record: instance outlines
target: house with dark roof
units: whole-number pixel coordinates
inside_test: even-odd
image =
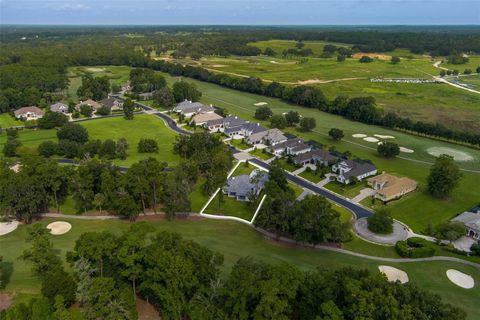
[[[206,113],[213,113],[215,110],[212,105],[208,106],[202,104],[202,103],[185,100],[185,101],[179,103],[174,107],[173,111],[184,116],[186,118],[190,118],[195,115],[197,114]]]
[[[268,179],[268,175],[266,172],[259,169],[256,169],[248,175],[233,176],[229,178],[226,185],[222,188],[222,192],[226,195],[234,198],[239,201],[249,201],[260,193]]]
[[[283,142],[272,145],[267,147],[267,151],[277,156],[286,155],[290,155],[294,156],[311,151],[312,147],[304,142],[303,140],[298,138],[293,138],[295,139],[290,139]]]
[[[18,109],[14,111],[14,114],[17,119],[32,120],[42,118],[44,114],[43,110],[35,106],[26,106],[28,107],[23,107]]]
[[[338,158],[330,153],[331,152],[321,149],[317,149],[297,155],[293,158],[294,163],[298,165],[315,164],[319,164],[325,166],[327,166],[338,160]]]
[[[153,97],[154,91],[150,92],[147,92],[141,93],[137,96],[139,96],[139,100],[149,100],[153,99]]]
[[[344,184],[348,184],[352,182],[353,179],[360,181],[367,177],[377,174],[377,168],[372,164],[367,162],[363,162],[354,160],[344,160],[332,166],[332,171],[337,174],[337,181]]]
[[[51,105],[50,107],[50,111],[54,112],[61,113],[65,114],[68,113],[68,105],[65,104],[60,102],[58,102],[56,103]]]
[[[254,145],[257,144],[273,145],[287,141],[287,137],[283,134],[283,132],[276,128],[272,129],[271,129],[255,133],[250,135],[247,139],[247,143]]]
[[[100,105],[101,104],[109,109],[111,110],[109,111],[117,111],[122,109],[123,107],[123,103],[115,99],[111,98],[107,98],[100,101]]]
[[[476,240],[480,245],[480,206],[471,209],[455,217],[452,221],[457,222],[463,223],[466,229],[466,234],[470,237]]]
[[[210,132],[222,132],[222,133],[228,128],[242,128],[240,127],[247,123],[246,121],[236,116],[228,116],[224,118],[216,120],[211,120],[206,123],[206,125]]]

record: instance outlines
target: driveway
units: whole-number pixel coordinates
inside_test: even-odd
[[[359,194],[352,199],[353,202],[358,203],[364,199],[368,197],[370,197],[374,195],[375,194],[375,190],[371,188],[365,188],[361,190]]]
[[[362,238],[376,243],[387,245],[394,245],[398,241],[405,240],[409,237],[409,233],[407,229],[401,224],[395,221],[393,225],[393,232],[388,235],[382,235],[374,233],[368,229],[368,223],[366,218],[362,218],[355,221],[354,228],[355,232]]]

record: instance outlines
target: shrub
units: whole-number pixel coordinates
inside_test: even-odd
[[[156,141],[152,139],[149,139],[143,138],[139,141],[138,146],[138,152],[143,153],[153,153],[158,151],[158,145]]]
[[[379,144],[377,148],[377,152],[381,155],[386,158],[391,158],[396,156],[400,153],[400,149],[398,145],[396,143],[390,142],[386,141],[388,142],[383,142]]]
[[[92,107],[88,105],[82,104],[80,107],[80,114],[81,114],[86,117],[92,117],[93,113],[93,111]]]
[[[473,244],[470,249],[472,254],[473,255],[480,256],[480,245],[478,242],[477,244]]]
[[[373,59],[367,56],[362,56],[359,60],[360,63],[369,63],[373,61]]]
[[[262,120],[266,120],[270,118],[273,114],[270,108],[266,106],[263,106],[256,109],[254,117],[257,119]]]
[[[102,106],[96,110],[96,114],[101,115],[108,115],[112,112],[111,111],[108,107],[104,106]]]
[[[79,153],[80,144],[77,142],[69,140],[60,140],[58,144],[58,154],[66,157],[67,158],[72,158],[76,157]]]
[[[38,154],[44,157],[50,157],[56,154],[58,150],[57,144],[51,141],[43,141],[38,147]]]
[[[395,246],[397,252],[400,256],[404,257],[413,258],[430,257],[435,254],[435,249],[431,243],[426,240],[422,238],[417,237],[413,237],[403,241],[398,241]]]
[[[448,221],[446,222],[441,223],[435,228],[434,233],[435,238],[443,239],[451,241],[455,241],[461,237],[465,234],[465,229],[462,223],[456,222],[452,222]]]
[[[368,224],[368,229],[374,233],[383,234],[389,234],[393,232],[393,219],[387,210],[382,208],[378,210],[371,216],[367,218]]]

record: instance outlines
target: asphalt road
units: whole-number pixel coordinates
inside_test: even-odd
[[[304,188],[322,196],[348,209],[354,213],[358,219],[371,216],[373,212],[357,204],[347,200],[346,199],[336,195],[310,183],[290,173],[285,172],[285,175],[288,180]],[[181,134],[193,134],[191,132],[178,127],[174,120],[167,115],[159,112],[153,113],[153,114],[163,119],[171,129]],[[250,160],[252,162],[266,169],[269,169],[270,165],[258,159],[255,158]],[[151,111],[155,109],[135,101],[136,105],[147,111]],[[231,148],[233,153],[241,152],[240,151],[232,147]],[[124,100],[117,96],[116,96],[117,99]],[[125,169],[129,170],[126,168],[121,168]]]

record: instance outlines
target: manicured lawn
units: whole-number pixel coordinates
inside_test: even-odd
[[[19,126],[28,125],[29,123],[30,122],[25,122],[19,121],[17,120],[8,113],[2,113],[4,114],[0,114],[0,128],[4,128],[3,129],[15,126]]]
[[[22,145],[17,151],[20,154],[35,154],[37,151],[37,147],[40,143],[48,140],[53,141],[57,141],[56,130],[53,129],[49,130],[24,129],[19,131],[19,136],[18,138]],[[0,133],[0,150],[2,150],[7,138],[6,133]],[[3,157],[3,153],[1,153],[0,158]]]
[[[403,200],[395,202],[391,207],[393,216],[407,224],[417,232],[424,231],[429,222],[435,225],[452,217],[478,204],[478,181],[480,173],[465,172],[461,181],[448,200],[437,200],[423,193],[431,164],[436,159],[426,151],[431,147],[447,147],[466,152],[475,159],[469,162],[456,162],[461,168],[480,170],[480,151],[475,149],[399,132],[376,126],[367,125],[322,112],[285,103],[277,99],[236,91],[208,83],[187,79],[187,81],[196,83],[203,94],[201,99],[205,103],[211,103],[228,109],[232,113],[247,120],[254,120],[253,116],[256,108],[253,104],[260,101],[267,102],[270,108],[276,113],[282,113],[291,110],[295,110],[305,116],[316,118],[317,127],[311,132],[305,133],[289,128],[285,130],[307,140],[311,139],[322,143],[327,149],[333,145],[340,151],[349,151],[359,158],[370,159],[377,167],[379,172],[384,171],[394,174],[411,178],[419,182],[421,189]],[[356,133],[363,133],[371,136],[375,134],[395,136],[394,141],[402,146],[413,149],[414,153],[401,153],[402,158],[386,159],[378,156],[375,144],[350,137]],[[345,132],[345,138],[338,142],[332,142],[328,135],[328,130],[333,127],[340,128]],[[177,78],[167,77],[168,81],[172,84]],[[260,123],[268,126],[267,122]]]
[[[318,267],[333,269],[342,267],[365,268],[374,273],[378,272],[378,265],[385,264],[399,268],[407,272],[412,283],[439,295],[446,301],[462,307],[469,313],[469,320],[479,319],[480,315],[478,304],[480,297],[478,286],[480,282],[480,274],[476,268],[462,265],[451,262],[437,262],[391,263],[379,262],[333,252],[289,247],[273,243],[264,239],[264,237],[247,226],[236,222],[209,220],[205,219],[200,221],[183,220],[165,221],[148,221],[155,229],[176,232],[182,234],[185,238],[193,240],[223,254],[225,258],[223,269],[224,277],[238,259],[246,256],[272,263],[288,262],[303,270],[312,270]],[[29,243],[25,242],[26,232],[26,226],[21,226],[16,231],[8,235],[0,237],[0,248],[2,248],[3,264],[8,270],[5,283],[6,287],[2,292],[17,292],[20,298],[39,293],[40,281],[31,274],[30,265],[18,259],[22,252],[29,247]],[[61,236],[51,236],[55,248],[64,259],[67,251],[72,250],[74,246],[74,242],[82,233],[93,230],[98,231],[108,230],[117,233],[128,228],[130,224],[124,221],[82,221],[71,219],[62,219],[71,223],[73,227],[69,233]],[[476,289],[468,290],[462,289],[452,284],[445,275],[446,270],[451,268],[457,269],[473,276],[477,285]],[[47,219],[41,223],[45,225],[53,220]]]
[[[288,183],[290,187],[294,190],[295,198],[297,198],[303,193],[304,189],[297,185],[290,182]]]
[[[358,195],[362,189],[366,188],[367,186],[365,182],[359,182],[354,185],[350,184],[349,185],[345,185],[335,181],[331,182],[330,182],[326,185],[324,187],[336,193],[348,198],[352,198]]]
[[[243,142],[243,139],[233,139],[229,141],[230,144],[238,149],[243,150],[253,147]]]
[[[292,172],[300,168],[301,167],[298,167],[293,164],[288,162],[286,158],[281,158],[279,161],[279,165],[285,170],[291,172]]]
[[[315,171],[309,171],[311,172],[304,171],[298,175],[314,183],[317,183],[324,179],[320,174],[315,174]]]
[[[238,217],[250,221],[253,217],[255,209],[249,207],[249,203],[245,201],[238,201],[235,199],[224,195],[223,201],[219,201],[220,197],[220,191],[206,209],[204,213],[211,214],[217,214],[229,216],[233,216]]]
[[[193,192],[189,194],[189,199],[191,203],[191,210],[194,212],[200,212],[204,205],[205,205],[209,198],[209,196],[205,195],[203,191],[203,186],[205,183],[206,179],[203,177],[199,177],[199,178],[194,188]]]
[[[257,168],[253,165],[246,162],[240,164],[239,165],[236,169],[232,175],[233,176],[245,175],[249,175],[251,172]]]
[[[264,152],[264,149],[255,149],[249,152],[249,153],[253,156],[263,160],[267,160],[273,157],[273,155],[269,153],[265,152],[267,151]]]

